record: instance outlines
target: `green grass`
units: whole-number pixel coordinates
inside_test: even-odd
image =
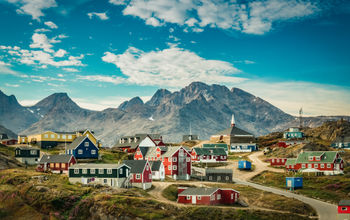
[[[192,166],[203,168],[207,168],[206,167],[208,168],[217,167],[223,167],[229,164],[221,162],[219,163],[193,163]]]
[[[110,150],[108,149],[101,149],[99,152],[101,156],[102,160],[95,161],[98,163],[117,163],[123,161],[121,160],[125,160],[129,159],[128,156],[128,154],[124,152]]]
[[[15,154],[15,148],[6,146],[1,144],[0,145],[0,152],[4,153],[5,154],[10,156],[14,156]]]
[[[303,189],[296,189],[295,192],[310,197],[323,200],[329,202],[337,204],[341,199],[350,199],[350,180],[349,175],[327,176],[315,176],[304,174],[300,174],[303,178]],[[281,173],[268,172],[264,172],[251,179],[255,182],[265,185],[286,189],[285,183],[285,177],[289,176],[293,176],[293,174]]]

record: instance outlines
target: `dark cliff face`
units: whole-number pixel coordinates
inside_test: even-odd
[[[66,93],[54,93],[31,107],[24,107],[19,104],[14,96],[7,96],[0,92],[0,123],[17,133],[28,134],[45,130],[66,131],[88,128],[94,130],[96,135],[106,146],[111,146],[119,136],[145,132],[156,133],[161,133],[167,141],[180,141],[182,135],[189,132],[189,126],[191,122],[192,134],[198,134],[201,139],[206,139],[211,135],[230,126],[231,115],[235,114],[236,125],[240,128],[256,135],[268,134],[273,131],[282,130],[297,123],[294,117],[284,112],[262,99],[240,89],[236,88],[229,89],[225,86],[217,85],[209,85],[199,82],[195,82],[178,91],[172,92],[165,89],[158,89],[149,102],[144,103],[138,96],[124,102],[117,108],[112,108],[101,111],[92,111],[80,108],[77,104],[70,99]],[[305,125],[319,126],[327,118],[315,117],[313,118],[305,118]]]

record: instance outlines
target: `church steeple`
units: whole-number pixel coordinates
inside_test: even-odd
[[[231,125],[231,127],[235,127],[235,121],[234,114],[232,114]]]

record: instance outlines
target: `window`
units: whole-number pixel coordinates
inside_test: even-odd
[[[79,174],[79,169],[74,169],[74,174]]]
[[[90,169],[90,174],[95,174],[95,169]]]
[[[190,200],[191,198],[188,194],[186,197],[187,200]]]
[[[64,168],[66,168],[66,164],[65,163],[61,163],[61,167]]]
[[[36,150],[31,150],[30,153],[31,155],[35,155],[36,154]]]
[[[343,211],[346,211],[347,209],[347,207],[341,207],[342,212]]]
[[[217,180],[220,181],[221,181],[221,176],[217,176]]]
[[[177,170],[177,166],[175,164],[173,167],[173,170]]]
[[[84,146],[87,147],[89,147],[89,142],[84,142]]]
[[[66,135],[62,135],[62,139],[66,139]]]
[[[173,157],[173,162],[176,162],[177,160],[177,158],[175,157]]]
[[[179,151],[179,156],[183,156],[184,152],[183,148],[182,150],[181,148]],[[174,160],[174,162],[175,162],[175,161]]]
[[[169,165],[168,170],[171,170],[171,166],[170,167]]]
[[[329,162],[327,165],[327,168],[331,168],[331,164]]]
[[[136,174],[136,179],[141,179],[141,174]]]
[[[48,138],[48,134],[46,134],[45,133],[44,138]]]
[[[87,169],[83,168],[85,169],[82,169],[82,174],[87,174]]]
[[[228,181],[229,180],[229,176],[227,176],[224,178]]]
[[[213,179],[212,176],[209,176],[209,180],[211,181]]]
[[[272,163],[274,163],[274,159],[272,159]]]
[[[320,161],[320,156],[317,156],[316,159],[318,161]]]
[[[220,200],[221,198],[221,194],[217,194],[217,199]]]
[[[99,169],[99,174],[104,174],[104,169],[99,168],[101,169]]]
[[[78,152],[78,154],[83,154],[83,150],[79,149]]]
[[[55,138],[55,135],[53,134],[51,134],[51,138]]]
[[[104,179],[104,183],[107,184],[107,179]]]
[[[314,168],[318,168],[318,164],[314,164]]]
[[[55,163],[55,167],[58,168],[59,168],[59,163]]]
[[[186,159],[186,162],[190,162],[191,160],[190,156],[189,158],[188,156]]]
[[[50,168],[54,168],[54,163],[50,163]]]
[[[112,169],[108,168],[110,169],[107,169],[107,174],[112,174]]]
[[[60,135],[57,135],[57,138],[60,139]]]
[[[302,164],[302,168],[306,168],[306,164]]]
[[[120,169],[120,174],[123,174],[123,169]]]
[[[276,159],[276,162],[279,163],[279,159]]]
[[[91,150],[91,154],[96,154],[96,150]]]
[[[149,174],[149,179],[152,179],[152,174]]]
[[[198,196],[197,199],[200,200],[201,200],[201,196]]]
[[[233,192],[231,195],[231,200],[233,200]]]
[[[321,168],[324,168],[324,164],[321,164]]]
[[[68,135],[68,139],[72,139],[72,135]]]

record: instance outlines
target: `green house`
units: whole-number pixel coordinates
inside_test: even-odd
[[[304,137],[304,133],[299,130],[299,128],[295,127],[291,127],[293,128],[289,128],[289,130],[285,132],[284,131],[283,138],[288,139],[302,138]]]
[[[202,147],[205,148],[224,148],[227,153],[228,149],[228,145],[224,143],[217,143],[215,144],[203,144]]]

